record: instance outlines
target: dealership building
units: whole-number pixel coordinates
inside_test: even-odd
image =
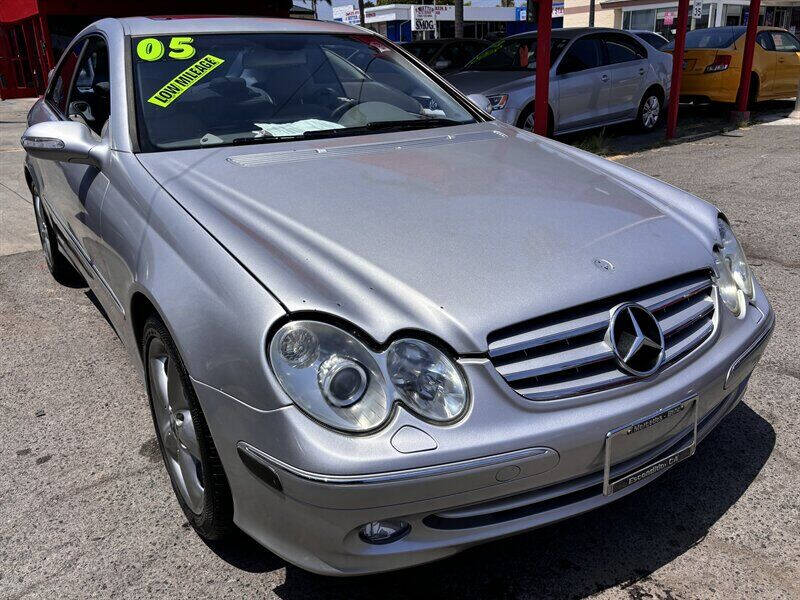
[[[536,25],[527,21],[525,7],[490,7],[464,6],[464,38],[497,38],[534,29]],[[367,8],[365,12],[366,26],[394,41],[403,42],[420,39],[427,35],[432,37],[432,32],[412,31],[412,15],[417,5],[407,4],[390,4]],[[435,10],[436,37],[447,38],[454,37],[454,6],[437,6]],[[333,7],[334,20],[356,24],[359,22],[357,5]],[[553,3],[553,28],[563,26],[564,2]]]
[[[595,26],[656,31],[669,39],[674,38],[678,12],[678,2],[654,2],[650,0],[595,0]],[[749,0],[721,0],[714,2],[703,2],[702,17],[691,22],[691,0],[690,3],[690,27],[695,28],[744,25],[747,21],[749,10]],[[759,24],[782,27],[796,33],[800,32],[800,0],[764,0],[761,6]],[[565,0],[563,27],[588,26],[590,0]]]

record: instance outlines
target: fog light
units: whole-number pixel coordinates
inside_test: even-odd
[[[403,521],[373,521],[362,526],[359,532],[359,537],[365,542],[371,544],[387,544],[398,540],[405,536],[410,530],[410,525]]]

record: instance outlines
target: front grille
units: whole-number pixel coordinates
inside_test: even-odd
[[[665,339],[665,359],[663,368],[676,362],[698,347],[712,335],[715,326],[716,292],[709,271],[698,271],[610,297],[547,315],[492,332],[488,337],[490,358],[497,371],[516,392],[532,400],[549,400],[604,390],[633,382],[637,378],[620,369],[605,336],[613,308],[623,302],[636,302],[649,309],[659,321]]]

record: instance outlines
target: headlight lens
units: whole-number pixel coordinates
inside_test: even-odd
[[[271,365],[281,385],[295,403],[313,417],[337,429],[354,432],[369,430],[381,424],[389,414],[390,407],[385,379],[373,354],[357,339],[340,329],[323,323],[311,321],[300,321],[286,324],[273,336],[269,351]]]
[[[444,354],[433,346],[423,341],[414,339],[400,339],[391,344],[387,353],[387,368],[390,379],[404,402],[423,417],[438,421],[449,421],[459,416],[467,405],[467,388],[458,370]]]
[[[717,284],[722,301],[734,315],[739,316],[743,314],[748,299],[752,299],[754,292],[754,285],[752,273],[747,262],[744,252],[727,221],[722,218],[718,218],[718,225],[721,242],[721,247],[715,251],[715,258],[717,277]]]
[[[462,414],[468,402],[468,388],[458,368],[446,355],[430,344],[416,339],[400,339],[391,344],[385,353],[374,352],[350,334],[334,326],[314,321],[299,321],[286,324],[272,338],[269,349],[270,364],[282,387],[298,406],[314,418],[334,428],[349,432],[362,432],[377,428],[390,417],[393,400],[400,400],[412,411],[425,419],[442,422],[451,421]],[[390,381],[385,380],[384,372],[389,373]]]
[[[504,94],[500,95],[495,95],[487,97],[492,106],[492,110],[499,110],[504,109],[506,105],[508,100],[508,94]]]
[[[721,253],[725,261],[726,265],[738,287],[748,298],[752,298],[754,294],[753,276],[748,264],[743,250],[740,244],[736,238],[731,227],[728,222],[719,217],[718,221],[719,231],[722,243]]]

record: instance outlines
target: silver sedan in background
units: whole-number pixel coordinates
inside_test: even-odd
[[[551,64],[549,97],[550,119],[548,131],[557,135],[595,127],[633,121],[644,131],[652,130],[659,123],[669,96],[672,59],[670,55],[657,50],[644,41],[621,30],[595,28],[553,29],[551,44]],[[483,93],[491,100],[493,117],[516,126],[532,130],[537,33],[526,32],[499,41],[482,52],[466,65],[465,70],[448,77],[449,81],[465,94]]]

